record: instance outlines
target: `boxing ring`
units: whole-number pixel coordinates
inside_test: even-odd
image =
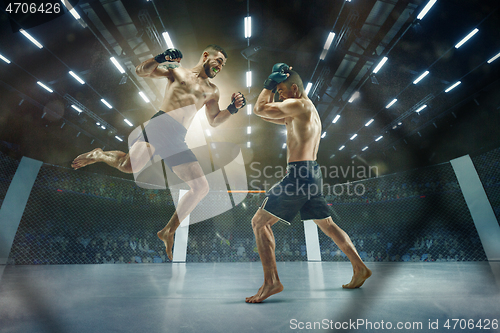
[[[329,193],[326,198],[331,205],[333,218],[350,236],[373,275],[360,289],[346,290],[340,287],[351,280],[352,267],[345,257],[309,220],[303,223],[296,217],[291,226],[279,223],[274,226],[279,274],[285,290],[258,304],[246,304],[244,298],[255,294],[262,283],[262,268],[255,250],[250,221],[262,198],[262,194],[250,194],[232,209],[206,220],[179,228],[172,263],[162,253],[164,244],[153,237],[176,208],[170,203],[183,193],[139,188],[131,181],[75,171],[24,158],[20,162],[1,155],[0,171],[1,225],[0,266],[0,332],[88,332],[92,331],[209,332],[361,331],[397,330],[410,331],[481,330],[498,331],[500,274],[498,157],[499,149],[480,156],[465,157],[440,165],[404,173],[364,180],[366,191],[362,196],[350,197],[346,194]],[[212,203],[207,201],[200,204],[190,217],[196,221]],[[101,246],[93,250],[93,239]],[[222,200],[218,196],[206,200]]]

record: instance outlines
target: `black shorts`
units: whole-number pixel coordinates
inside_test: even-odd
[[[159,155],[171,169],[175,166],[191,162],[197,161],[197,159],[193,153],[188,147],[185,141],[187,130],[184,126],[165,112],[160,110],[154,115],[139,135],[132,142],[132,144],[138,141],[149,142],[155,149],[155,153],[152,158],[156,155]]]
[[[272,187],[266,194],[266,198],[260,208],[283,220],[290,223],[299,211],[302,220],[319,219],[324,219],[330,217],[330,211],[323,195],[322,188],[323,183],[321,169],[316,161],[301,161],[288,163],[287,168],[287,173],[283,179]]]

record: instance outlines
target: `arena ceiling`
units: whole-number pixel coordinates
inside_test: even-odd
[[[78,20],[67,12],[51,20],[39,12],[30,16],[15,16],[7,12],[8,1],[4,0],[0,20],[0,54],[11,62],[0,61],[0,138],[2,150],[18,156],[26,156],[67,167],[77,155],[97,147],[127,151],[127,138],[132,129],[148,119],[158,110],[165,86],[165,81],[140,78],[134,73],[135,66],[167,48],[161,34],[167,30],[172,41],[184,54],[182,65],[188,68],[196,64],[204,47],[209,44],[220,44],[229,54],[227,65],[213,81],[221,90],[220,108],[229,104],[231,93],[241,91],[246,95],[249,105],[254,103],[273,64],[284,61],[300,73],[305,84],[311,83],[309,94],[322,119],[324,135],[317,160],[323,165],[377,165],[382,173],[405,170],[446,161],[465,154],[471,154],[497,146],[500,142],[498,134],[500,103],[500,59],[488,63],[500,50],[500,17],[497,1],[437,1],[423,19],[417,18],[429,0],[280,1],[270,0],[195,1],[119,0],[70,1],[80,16]],[[226,141],[240,144],[247,163],[258,162],[268,165],[285,165],[286,158],[284,127],[263,122],[243,109],[229,121],[209,133],[208,141]],[[92,165],[86,170],[128,177],[102,165]],[[251,38],[245,38],[244,19],[251,15],[252,25]],[[44,46],[40,49],[19,32],[20,26]],[[477,27],[478,32],[458,49],[455,45]],[[327,52],[322,51],[331,31],[335,36]],[[120,73],[110,60],[112,56],[123,66],[125,73]],[[247,88],[246,71],[252,71],[252,86]],[[45,23],[28,27],[34,16]],[[376,74],[375,68],[385,56],[387,61]],[[81,84],[70,75],[70,70],[86,83]],[[412,83],[426,71],[430,73],[417,83]],[[38,85],[38,80],[50,88],[52,94]],[[140,97],[140,90],[150,99],[149,104]],[[444,92],[458,81],[462,83],[449,92]],[[112,107],[107,107],[100,99],[106,100]],[[130,128],[125,119],[135,126]]]

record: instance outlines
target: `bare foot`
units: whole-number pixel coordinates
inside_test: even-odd
[[[80,155],[74,159],[71,165],[75,170],[85,166],[91,164],[95,163],[99,161],[100,154],[103,152],[101,148],[97,148],[87,153],[85,153]]]
[[[348,289],[352,289],[361,287],[364,283],[366,279],[367,279],[372,275],[372,271],[366,267],[365,267],[360,270],[355,271],[352,278],[350,283],[344,285],[341,287]]]
[[[247,297],[246,300],[247,303],[259,303],[263,301],[267,298],[274,294],[281,292],[284,289],[282,284],[278,281],[273,284],[274,285],[269,285],[263,284],[256,294],[255,295],[251,297]]]
[[[158,232],[157,233],[158,238],[164,242],[166,248],[166,252],[168,257],[172,262],[173,259],[172,248],[174,241],[174,237],[175,233],[170,233],[162,230]]]

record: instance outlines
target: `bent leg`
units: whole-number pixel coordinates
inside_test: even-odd
[[[259,208],[252,220],[252,227],[256,238],[256,242],[264,273],[264,282],[256,294],[253,296],[245,298],[247,303],[259,303],[272,295],[280,292],[283,290],[283,286],[280,281],[278,275],[275,257],[275,239],[271,227],[280,219]]]
[[[199,162],[192,162],[180,165],[179,165],[172,168],[175,174],[191,188],[178,202],[175,212],[165,227],[157,233],[158,237],[165,243],[167,255],[171,261],[173,259],[172,250],[174,239],[174,235],[181,222],[191,213],[196,206],[208,193],[209,189],[209,185],[203,172]]]
[[[125,173],[131,173],[135,171],[137,172],[141,170],[146,164],[149,161],[155,150],[153,146],[146,142],[138,141],[131,147],[128,154],[120,151],[104,151],[100,148],[97,148],[89,152],[80,155],[74,159],[71,165],[75,170],[88,165],[98,162],[103,162]]]
[[[343,286],[343,288],[353,289],[361,287],[366,279],[370,277],[372,273],[370,269],[368,269],[361,259],[357,251],[349,237],[341,228],[336,225],[330,217],[320,220],[313,220],[327,236],[329,236],[349,259],[353,267],[353,276],[351,282]]]

